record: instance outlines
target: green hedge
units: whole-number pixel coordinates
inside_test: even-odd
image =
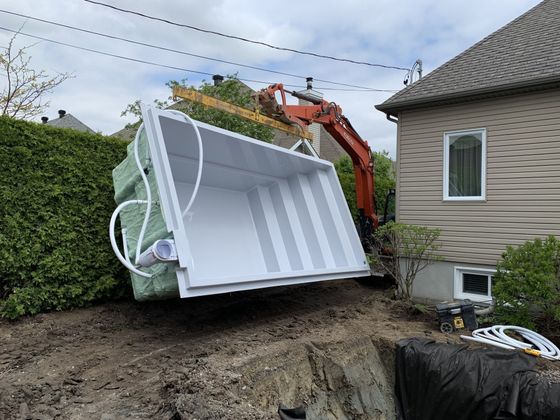
[[[0,316],[11,318],[47,310],[58,310],[85,305],[95,300],[122,295],[128,290],[125,272],[113,255],[108,238],[108,222],[114,207],[111,171],[126,155],[126,144],[116,139],[0,117]]]

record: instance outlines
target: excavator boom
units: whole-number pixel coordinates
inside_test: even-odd
[[[307,139],[313,141],[313,134],[301,127],[289,125],[263,114],[259,112],[235,105],[201,93],[195,90],[179,86],[174,86],[172,92],[172,97],[175,99],[179,98],[193,102],[199,103],[206,107],[221,110],[240,117],[250,121],[257,122],[266,126],[286,132],[292,135]]]

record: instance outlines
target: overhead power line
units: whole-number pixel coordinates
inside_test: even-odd
[[[213,74],[208,72],[204,72],[187,68],[169,65],[154,62],[120,55],[94,49],[47,38],[23,32],[19,30],[14,30],[0,26],[0,30],[2,30],[40,40],[68,47],[84,51],[86,51],[110,57],[143,64],[164,68],[198,74],[208,76],[213,76]],[[369,90],[359,89],[344,89],[324,87],[318,87],[315,89],[337,91],[344,91],[367,92]],[[268,85],[273,84],[272,82],[250,79],[238,77],[237,80]],[[303,89],[306,86],[288,84],[284,84],[284,86]]]
[[[93,0],[83,0],[86,2],[109,8],[118,11],[143,17],[151,20],[163,22],[168,24],[193,30],[218,36],[263,46],[277,50],[285,51],[305,55],[342,62],[346,62],[354,64],[390,69],[409,71],[409,68],[368,62],[336,57],[312,52],[299,50],[285,47],[281,47],[259,41],[206,29],[201,28],[191,25],[176,22],[166,19],[127,9],[122,8]]]
[[[170,66],[158,63],[123,56],[76,45],[54,40],[47,38],[39,36],[26,33],[18,30],[14,30],[10,29],[0,26],[0,30],[2,30],[20,35],[22,35],[36,39],[49,42],[56,44],[81,50],[95,53],[103,55],[135,62],[147,64],[171,69],[184,71],[193,73],[197,74],[213,76],[211,73],[203,72],[174,66]]]
[[[133,40],[121,37],[73,26],[36,17],[0,9],[1,13],[12,15],[73,30],[98,36],[121,41],[136,45],[175,53],[202,59],[223,63],[256,70],[266,72],[302,79],[307,78],[305,76],[284,72],[259,67],[220,59],[201,55],[188,52],[166,47]],[[372,91],[387,92],[394,92],[394,90],[378,89],[356,85],[315,78],[313,79],[318,82]]]

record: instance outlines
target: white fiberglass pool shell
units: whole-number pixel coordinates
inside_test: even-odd
[[[159,197],[152,200],[159,200],[165,223],[175,242],[178,261],[176,272],[180,296],[187,297],[317,281],[364,276],[369,275],[369,267],[338,179],[332,163],[283,148],[196,121],[203,143],[203,161],[200,185],[189,212],[182,214],[193,194],[199,166],[199,149],[193,126],[183,115],[149,107],[141,107]]]

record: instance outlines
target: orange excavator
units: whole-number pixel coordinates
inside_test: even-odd
[[[185,99],[201,103],[206,106],[216,108],[262,124],[294,134],[299,134],[303,138],[311,138],[308,128],[312,123],[321,124],[325,129],[342,147],[349,155],[353,164],[355,176],[357,205],[359,221],[358,232],[363,245],[366,251],[371,248],[370,241],[371,235],[378,225],[378,218],[375,211],[374,162],[369,145],[354,129],[347,118],[343,115],[341,107],[334,103],[316,97],[293,91],[287,92],[282,84],[278,83],[256,92],[255,96],[259,105],[258,109],[254,111],[221,101],[201,94],[193,90],[180,87],[173,87],[173,97]],[[288,105],[286,101],[286,93],[309,103],[308,105]],[[281,97],[281,104],[277,101],[276,96],[279,92]]]

